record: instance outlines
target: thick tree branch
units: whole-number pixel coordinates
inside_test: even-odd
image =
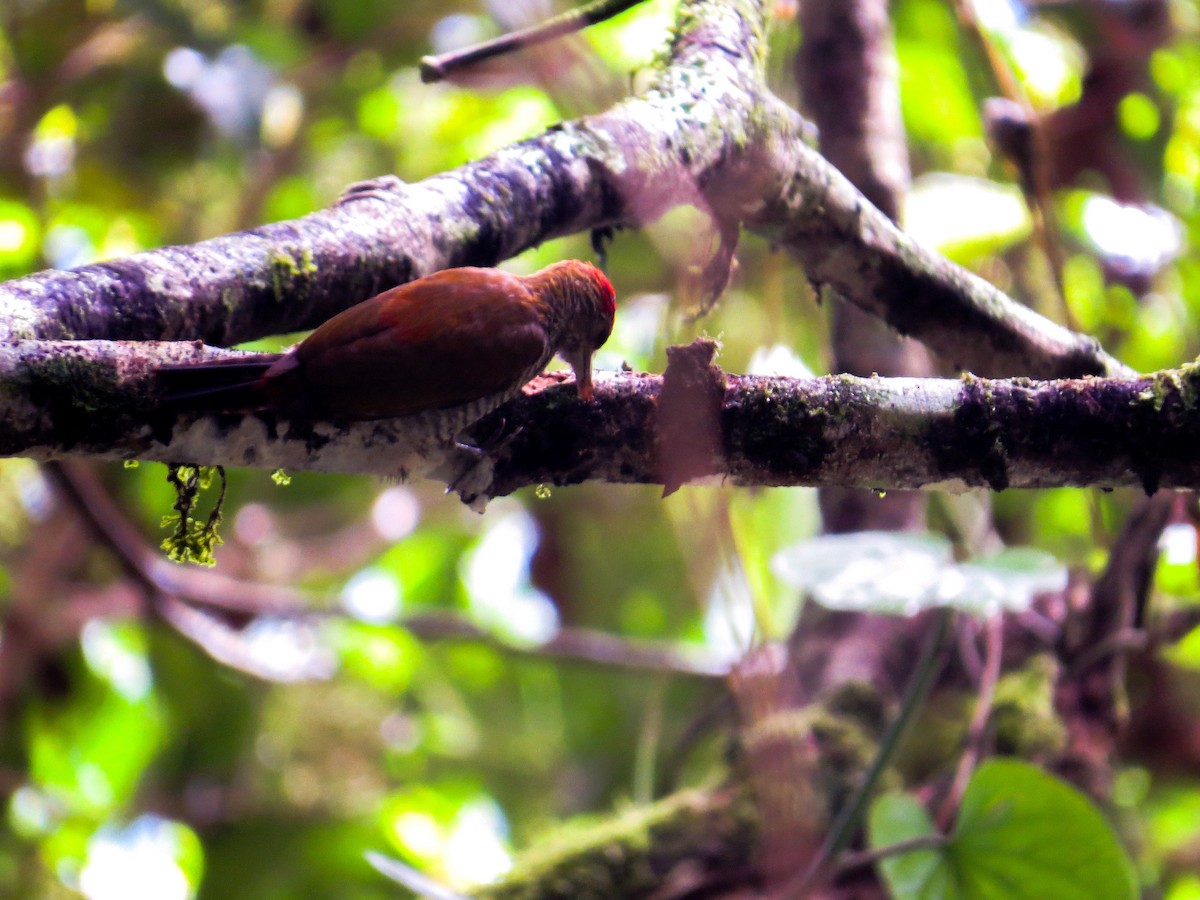
[[[548,375],[534,392],[508,404],[469,430],[481,453],[411,433],[401,418],[344,425],[283,420],[268,412],[250,414],[178,412],[156,407],[154,364],[230,355],[187,343],[15,342],[0,347],[0,456],[130,458],[319,471],[360,472],[400,478],[435,477],[450,483],[468,499],[495,497],[535,483],[569,484],[589,480],[653,483],[710,477],[745,485],[846,485],[881,488],[980,488],[1080,486],[1200,487],[1199,367],[1134,378],[1045,381],[852,378],[848,376],[800,379],[735,376],[666,398],[661,377],[626,374],[600,376],[596,403],[580,403],[573,388]],[[689,457],[683,476],[664,455],[663,424],[678,420],[678,405],[703,404],[687,416],[712,420],[717,431],[703,455]]]
[[[851,0],[842,3],[810,2],[801,3],[798,20],[803,40],[795,61],[796,79],[802,93],[805,109],[820,129],[820,150],[891,220],[898,221],[911,175],[898,87],[898,64],[895,56],[887,0]]]
[[[911,241],[804,141],[809,129],[797,115],[765,89],[763,73],[766,0],[693,0],[682,3],[667,62],[650,89],[601,115],[570,122],[476,162],[409,186],[392,177],[352,188],[337,205],[304,217],[181,247],[170,247],[72,270],[43,272],[0,285],[0,338],[153,340],[196,339],[223,345],[313,326],[337,311],[392,285],[448,266],[495,263],[551,238],[605,226],[643,223],[680,204],[699,204],[726,221],[742,221],[786,247],[815,279],[964,367],[983,374],[1043,377],[1127,372],[1091,339],[1067,331],[1032,313],[983,281]]]
[[[840,3],[816,2],[801,2],[798,19],[803,42],[795,61],[795,75],[806,109],[820,130],[819,149],[881,212],[897,222],[910,179],[906,136],[901,114],[898,75],[887,0],[846,0]],[[851,304],[838,301],[833,309],[833,371],[858,375],[925,376],[932,374],[932,360],[923,344],[897,337],[883,322]],[[862,490],[829,487],[819,493],[823,527],[828,531],[845,532],[868,529],[921,530],[925,527],[926,498],[916,493],[895,490],[882,500]]]

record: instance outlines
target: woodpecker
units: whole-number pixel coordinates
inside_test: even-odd
[[[414,416],[446,440],[517,394],[558,353],[573,369],[581,400],[593,399],[591,356],[611,335],[616,307],[614,289],[605,274],[586,262],[567,259],[524,277],[496,269],[467,267],[444,270],[394,288],[339,313],[286,353],[257,355],[243,359],[159,367],[158,374],[162,401],[172,407],[241,412],[272,410],[283,416],[342,422]]]

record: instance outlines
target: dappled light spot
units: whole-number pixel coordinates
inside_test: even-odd
[[[342,605],[349,614],[365,622],[381,624],[395,620],[401,614],[402,602],[400,587],[393,575],[376,568],[367,568],[356,573],[347,581],[340,594]]]
[[[490,514],[484,530],[475,548],[466,559],[462,577],[469,597],[472,614],[483,625],[515,640],[539,643],[553,636],[559,625],[558,613],[550,599],[529,583],[529,565],[538,542],[537,526],[533,519],[523,508],[513,506],[510,511],[499,515]]]
[[[412,532],[420,521],[420,504],[414,492],[407,487],[393,486],[382,491],[376,498],[371,508],[371,522],[380,536],[390,541],[398,541]]]
[[[88,900],[187,900],[195,894],[195,885],[181,862],[190,845],[193,853],[199,853],[194,836],[184,825],[152,815],[142,815],[125,828],[106,828],[97,833],[89,843],[87,861],[80,874],[79,885],[81,891]]]

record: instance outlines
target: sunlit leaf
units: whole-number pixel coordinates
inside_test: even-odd
[[[1030,98],[1037,107],[1050,108],[1068,105],[1078,100],[1082,90],[1082,81],[1087,60],[1085,52],[1069,34],[1046,21],[1037,19],[1019,23],[996,36],[998,45],[1005,50]]]
[[[1035,595],[1062,590],[1066,584],[1067,570],[1050,555],[1031,548],[1010,548],[992,557],[961,565],[953,561],[949,542],[939,535],[880,532],[859,532],[848,534],[825,535],[802,542],[778,553],[774,560],[774,571],[783,581],[807,592],[814,600],[832,609],[911,615],[933,606],[950,606],[978,614],[989,614],[997,610],[1022,610]]]
[[[132,896],[170,900],[190,900],[197,892],[203,868],[203,852],[197,835],[184,824],[145,814],[125,827],[106,827],[97,832],[89,842],[86,861],[79,875],[80,888],[88,900],[121,900]],[[138,887],[131,893],[134,883]]]
[[[1180,222],[1165,210],[1152,204],[1134,204],[1122,203],[1104,194],[1082,191],[1073,191],[1062,206],[1066,224],[1111,267],[1128,274],[1154,274],[1176,257],[1182,249],[1183,229]]]
[[[27,206],[17,201],[0,199],[0,274],[13,274],[22,273],[32,267],[37,255],[41,232],[40,222],[35,212]]]
[[[666,44],[677,4],[676,0],[650,0],[637,6],[628,13],[597,25],[586,32],[590,44],[598,54],[619,71],[649,65]]]
[[[1153,798],[1147,809],[1147,837],[1154,849],[1160,854],[1173,854],[1184,851],[1200,839],[1200,792],[1189,786],[1181,785],[1161,792]]]
[[[559,626],[557,610],[545,594],[530,584],[529,565],[539,540],[538,528],[532,517],[521,507],[513,506],[507,512],[490,517],[475,547],[464,560],[462,575],[473,617],[483,625],[512,640],[535,643],[549,639]]]
[[[950,543],[943,537],[931,534],[916,535],[881,532],[859,532],[850,534],[825,535],[802,542],[778,553],[774,562],[775,573],[787,583],[807,591],[821,604],[836,609],[914,614],[936,601],[943,578],[952,564]]]
[[[1025,608],[1032,597],[1041,594],[1058,592],[1066,589],[1068,573],[1066,568],[1052,555],[1031,547],[1012,547],[986,558],[960,565],[958,569],[965,579],[962,595],[967,604],[982,611],[991,608],[1018,610]]]

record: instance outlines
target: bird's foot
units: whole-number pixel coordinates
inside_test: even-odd
[[[523,426],[518,425],[509,431],[509,421],[504,415],[495,415],[495,428],[491,432],[469,438],[463,432],[456,436],[455,442],[460,448],[482,453],[495,453],[501,450],[523,431]],[[472,425],[472,429],[482,423],[492,424],[488,421],[493,417],[488,416]]]
[[[452,444],[454,452],[447,464],[455,474],[447,483],[447,493],[457,493],[464,504],[479,513],[483,513],[491,496],[490,490],[493,482],[494,464],[489,455],[478,447],[456,441]]]
[[[452,441],[456,453],[451,465],[458,474],[448,482],[447,493],[456,492],[464,503],[477,512],[482,513],[492,496],[490,492],[493,481],[495,455],[521,433],[524,427],[518,426],[509,431],[508,420],[500,416],[494,432],[471,440],[461,433]]]

